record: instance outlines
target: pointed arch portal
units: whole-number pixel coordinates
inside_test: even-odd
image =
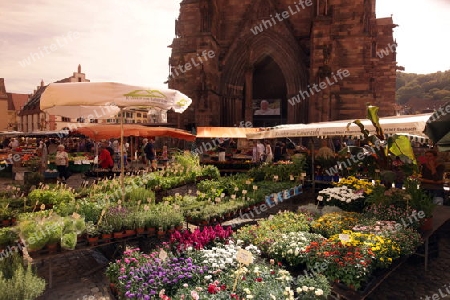
[[[253,125],[256,127],[265,127],[274,126],[286,123],[287,116],[286,111],[286,93],[287,95],[286,82],[282,70],[271,56],[266,56],[254,65],[252,77],[252,93],[253,97],[252,101],[253,109]]]

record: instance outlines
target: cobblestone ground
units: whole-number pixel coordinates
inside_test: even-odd
[[[441,299],[450,294],[450,225],[448,221],[435,235],[438,246],[438,255],[432,253],[427,272],[424,268],[424,257],[412,256],[388,277],[385,281],[381,283],[373,293],[366,298],[367,300],[430,299]],[[109,290],[109,283],[104,273],[108,260],[99,252],[91,250],[86,250],[66,254],[56,257],[52,262],[52,288],[47,288],[46,293],[37,300],[105,300],[114,299]],[[299,205],[312,202],[313,193],[305,193],[300,196],[283,202],[259,215],[255,215],[255,219],[262,218],[279,211],[290,210],[295,210]],[[43,263],[37,263],[38,273],[49,282],[49,271],[48,260]],[[75,187],[81,186],[82,178],[78,174],[69,178],[67,185]],[[230,225],[239,226],[246,222],[251,222],[255,220],[242,220],[236,219],[226,223]],[[193,187],[184,187],[172,192],[186,192]],[[12,182],[1,179],[0,188]],[[437,249],[432,246],[430,250]]]

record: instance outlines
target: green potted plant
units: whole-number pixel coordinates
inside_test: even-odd
[[[100,233],[96,223],[95,225],[92,221],[88,221],[86,224],[86,229],[88,244],[94,246],[98,244],[99,235]]]
[[[114,229],[112,225],[107,222],[103,220],[102,222],[98,224],[98,228],[101,235],[101,237],[102,241],[106,243],[111,241],[112,235],[113,231],[114,233]]]
[[[432,220],[433,216],[433,212],[436,207],[436,204],[434,204],[432,198],[425,190],[420,188],[417,180],[413,179],[408,179],[405,183],[405,189],[407,193],[411,196],[410,204],[412,208],[416,210],[419,216],[424,215],[424,218],[421,219],[421,229],[426,231],[427,230],[431,230],[433,222]]]

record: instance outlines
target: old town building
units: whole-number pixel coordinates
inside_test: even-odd
[[[20,111],[25,104],[29,100],[30,95],[26,94],[12,93],[8,93],[6,90],[5,82],[4,78],[0,78],[0,131],[17,131],[19,126],[20,117],[19,116]]]
[[[177,123],[179,127],[206,126],[233,126],[243,121],[250,121],[256,126],[270,126],[287,123],[305,123],[366,117],[366,103],[380,106],[379,116],[394,115],[396,69],[396,43],[393,38],[393,30],[396,26],[391,17],[377,19],[375,13],[376,0],[226,0],[183,0],[180,5],[180,13],[175,25],[175,37],[171,45],[169,87],[182,91],[193,99],[193,103],[183,115],[168,113],[169,122]],[[267,111],[263,107],[262,100],[266,100]]]

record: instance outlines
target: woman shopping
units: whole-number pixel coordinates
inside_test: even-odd
[[[59,173],[58,180],[59,181],[63,181],[61,182],[65,183],[69,176],[68,170],[69,162],[68,154],[65,150],[65,146],[61,144],[57,147],[56,157],[55,155],[55,161],[56,167]]]

